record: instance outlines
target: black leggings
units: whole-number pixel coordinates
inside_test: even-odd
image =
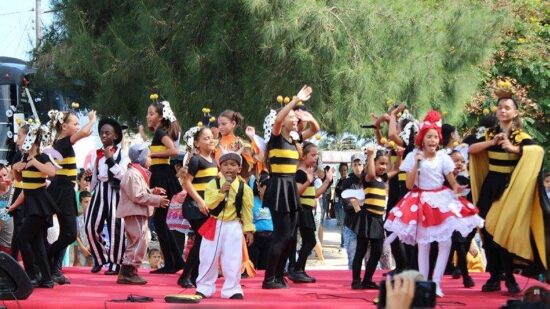
[[[395,260],[397,270],[401,271],[406,269],[409,268],[407,255],[405,247],[397,237],[391,244],[391,252]],[[387,234],[388,236],[392,234],[393,233],[389,232]]]
[[[181,252],[179,252],[177,244],[175,239],[168,227],[166,221],[168,210],[167,208],[156,208],[153,216],[153,220],[156,230],[159,242],[163,255],[166,269],[179,268],[183,267],[183,261]]]
[[[490,280],[499,281],[503,272],[507,278],[513,277],[513,258],[511,254],[507,251],[495,243],[491,235],[483,228],[481,231],[481,234],[483,238],[483,246],[485,251],[487,262],[487,270],[490,274]]]
[[[295,233],[297,219],[296,212],[283,212],[271,211],[272,218],[274,229],[272,236],[272,244],[267,263],[264,280],[268,281],[276,278],[282,280],[283,276],[285,263],[289,256],[292,249],[292,240]]]
[[[19,249],[22,255],[23,260],[26,272],[32,278],[36,278],[36,274],[33,268],[35,261],[39,268],[42,276],[41,281],[51,281],[51,275],[44,242],[45,241],[44,237],[47,227],[46,228],[47,217],[32,215],[24,218],[22,224],[18,239]]]
[[[297,262],[293,266],[292,270],[289,264],[289,270],[300,271],[305,271],[306,262],[308,257],[316,244],[315,233],[315,229],[301,227],[299,228],[302,241],[302,245],[299,253]],[[292,241],[292,250],[290,258],[292,261],[292,255],[295,255],[296,247],[297,237],[294,237]]]
[[[383,248],[383,239],[375,239],[359,238],[358,236],[355,255],[353,260],[352,267],[353,281],[358,281],[362,280],[360,275],[362,262],[366,254],[369,241],[371,249],[369,258],[366,265],[365,275],[362,282],[371,282],[378,263],[382,254]]]
[[[76,240],[77,232],[77,221],[75,215],[62,214],[58,214],[57,217],[59,223],[60,229],[60,233],[58,239],[48,247],[47,251],[48,257],[51,263],[52,269],[51,268],[52,273],[56,275],[60,275],[62,270],[62,262],[68,246]]]
[[[181,275],[182,278],[190,279],[194,280],[197,278],[198,274],[199,260],[200,248],[202,240],[202,236],[198,232],[199,229],[206,220],[206,218],[202,218],[200,219],[188,219],[189,222],[194,232],[194,241],[193,246],[190,251],[187,258],[184,269]]]

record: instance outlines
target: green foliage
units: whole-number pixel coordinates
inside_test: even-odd
[[[550,165],[550,131],[549,127],[550,111],[550,99],[548,95],[550,88],[550,2],[537,0],[499,1],[495,0],[495,5],[507,13],[508,18],[507,26],[502,29],[502,39],[499,47],[492,60],[485,64],[484,69],[487,82],[499,78],[507,77],[514,80],[525,89],[518,94],[524,103],[521,107],[523,116],[523,123],[526,129],[547,151],[545,159],[547,169]],[[484,84],[480,84],[480,92],[472,101],[487,107],[495,103],[496,99],[482,96],[489,94]],[[470,127],[474,126],[480,113],[465,113],[463,120],[463,125]],[[526,107],[532,110],[526,112]],[[535,111],[532,107],[536,107]]]
[[[202,107],[209,106],[215,114],[227,108],[241,111],[249,124],[260,125],[269,107],[276,107],[275,98],[278,94],[290,96],[304,83],[314,86],[314,95],[308,104],[328,132],[363,133],[358,125],[367,121],[369,112],[384,112],[386,98],[408,101],[414,114],[421,115],[430,108],[438,108],[448,112],[449,121],[458,120],[463,104],[472,96],[483,77],[479,66],[491,58],[505,14],[477,1],[428,1],[406,0],[395,1],[333,0],[318,1],[264,0],[198,0],[194,1],[112,0],[55,0],[54,6],[60,9],[56,22],[36,55],[36,64],[49,74],[50,82],[83,81],[81,92],[85,99],[102,113],[120,115],[130,120],[142,119],[148,104],[148,95],[155,91],[171,102],[184,127],[188,127],[200,119]]]

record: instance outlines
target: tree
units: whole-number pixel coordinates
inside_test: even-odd
[[[200,120],[201,108],[208,105],[216,114],[227,108],[241,111],[251,125],[260,125],[269,107],[274,107],[276,95],[292,95],[301,84],[307,83],[314,87],[314,96],[307,104],[321,120],[324,129],[332,133],[345,132],[364,134],[359,127],[371,112],[383,112],[387,98],[410,102],[412,112],[420,115],[430,108],[438,108],[448,112],[451,121],[458,120],[463,104],[472,96],[483,77],[479,66],[490,58],[497,43],[499,30],[504,24],[505,12],[477,1],[427,1],[403,0],[399,1],[329,0],[322,1],[260,0],[134,1],[54,0],[54,8],[59,9],[56,22],[36,53],[36,64],[51,76],[50,80],[59,82],[82,81],[81,91],[86,100],[103,114],[115,114],[131,120],[144,118],[149,93],[157,92],[170,101],[185,128]]]
[[[496,99],[492,94],[498,80],[509,80],[514,86],[515,94],[519,99],[524,128],[546,149],[545,165],[550,167],[550,131],[549,127],[550,113],[550,98],[548,94],[550,87],[550,5],[549,1],[522,0],[518,1],[494,1],[495,6],[508,12],[508,21],[502,29],[502,40],[491,60],[484,64],[482,68],[486,77],[480,85],[480,90],[466,106],[467,113],[463,115],[462,127],[473,128],[482,114],[492,112],[490,108],[496,104]]]

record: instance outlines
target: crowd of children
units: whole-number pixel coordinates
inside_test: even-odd
[[[52,288],[55,284],[69,284],[70,280],[62,273],[62,261],[70,244],[74,244],[74,265],[90,267],[93,274],[105,269],[105,275],[117,275],[118,284],[146,284],[147,280],[138,273],[146,264],[153,274],[171,274],[182,271],[177,284],[185,288],[196,288],[196,295],[205,298],[214,296],[218,274],[224,275],[221,298],[244,299],[241,277],[254,276],[254,269],[265,269],[262,289],[280,289],[289,287],[284,275],[297,284],[317,282],[306,271],[306,260],[322,240],[322,224],[329,211],[328,202],[335,172],[333,168],[324,169],[319,164],[319,149],[308,140],[320,130],[320,125],[304,105],[312,96],[312,88],[306,85],[280,109],[271,111],[264,123],[264,138],[259,137],[253,127],[246,127],[247,140],[234,133],[245,121],[237,111],[225,110],[215,119],[206,108],[203,121],[183,134],[169,103],[154,99],[147,111],[147,126],[152,133],[151,143],[136,143],[125,151],[121,145],[124,127],[115,119],[102,117],[97,126],[102,147],[91,153],[90,161],[79,174],[73,144],[91,134],[96,121],[95,111],[89,112],[87,124],[79,128],[78,117],[72,112],[50,111],[48,126],[34,122],[22,123],[17,138],[18,154],[11,166],[0,166],[0,249],[17,258],[20,252],[27,273],[36,287]],[[373,116],[376,142],[339,165],[340,178],[335,187],[334,206],[352,274],[351,289],[379,289],[372,277],[378,264],[391,265],[390,246],[395,266],[390,275],[414,268],[436,283],[437,295],[443,296],[441,280],[449,265],[454,266],[453,277],[462,277],[465,288],[476,285],[468,272],[475,263],[479,267],[481,254],[475,240],[479,230],[491,278],[480,288],[485,292],[499,291],[502,278],[511,294],[520,291],[513,274],[517,260],[541,273],[548,261],[544,225],[545,204],[550,196],[550,173],[544,177],[545,193],[537,188],[538,172],[541,168],[543,151],[521,128],[518,103],[510,96],[498,99],[495,121],[462,141],[454,127],[443,123],[438,111],[430,111],[422,121],[415,120],[403,104],[392,107],[385,115]],[[45,244],[43,236],[56,219],[59,225],[59,237],[51,244]],[[154,227],[161,248],[147,248],[151,223]],[[179,156],[179,142],[182,138],[187,151],[184,157]],[[382,125],[387,125],[387,139],[383,137]],[[365,274],[360,275],[365,260]],[[316,253],[322,259],[322,249]],[[513,194],[519,190],[526,195]]]

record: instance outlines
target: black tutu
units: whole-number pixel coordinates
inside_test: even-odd
[[[360,215],[355,226],[354,231],[358,238],[379,239],[385,239],[384,227],[383,226],[384,224],[382,216],[376,215],[369,213],[365,215]]]
[[[299,209],[300,205],[298,191],[294,175],[283,176],[275,175],[270,178],[268,182],[264,196],[263,203],[264,207],[268,207],[273,212],[295,212]]]
[[[168,199],[171,199],[173,195],[180,193],[183,190],[178,180],[176,175],[175,170],[172,166],[165,164],[160,164],[158,165],[152,165],[150,168],[151,175],[150,182],[150,188],[160,187],[166,190],[166,195]]]
[[[68,179],[64,179],[59,177],[55,177],[50,184],[47,189],[48,192],[53,199],[60,211],[59,214],[64,215],[71,215],[76,216],[78,212],[77,208],[76,197],[76,193],[74,187],[74,183]]]
[[[306,228],[316,230],[316,228],[314,216],[313,211],[313,207],[307,205],[303,205],[298,213],[298,226],[302,228]]]
[[[20,207],[23,207],[23,216],[26,217],[33,215],[36,216],[46,217],[50,217],[54,214],[59,212],[59,210],[53,199],[44,186],[44,188],[38,188],[40,189],[26,190],[24,192],[24,204]],[[48,219],[48,226],[51,226],[52,221]]]

